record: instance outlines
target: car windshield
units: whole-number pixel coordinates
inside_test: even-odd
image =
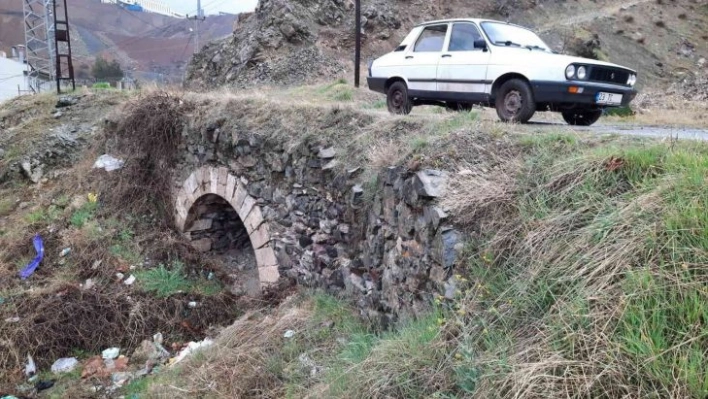
[[[493,44],[501,46],[511,46],[522,47],[546,51],[550,51],[548,46],[543,41],[543,40],[530,30],[517,26],[503,23],[489,22],[485,22],[481,24],[483,29]]]

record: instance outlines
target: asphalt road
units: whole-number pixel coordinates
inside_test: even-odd
[[[708,141],[708,128],[657,126],[622,124],[606,124],[601,122],[589,127],[575,126],[570,126],[564,123],[544,121],[532,121],[527,125],[530,127],[543,129],[545,128],[557,130],[559,128],[567,128],[576,131],[598,134],[613,134],[660,138],[687,139]]]

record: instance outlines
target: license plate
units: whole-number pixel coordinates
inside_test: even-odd
[[[596,103],[601,104],[621,104],[623,95],[619,94],[603,92],[598,92],[596,95]]]

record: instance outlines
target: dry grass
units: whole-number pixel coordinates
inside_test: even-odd
[[[647,93],[640,93],[630,106],[637,111],[635,115],[628,117],[609,117],[605,119],[612,123],[621,122],[633,123],[641,125],[675,127],[687,127],[704,128],[708,127],[708,116],[705,111],[708,105],[705,101],[693,101],[685,99],[683,96],[673,95],[666,95],[666,93],[651,91]]]
[[[19,267],[8,262],[31,258],[30,233],[14,228],[1,236],[3,295],[11,293],[13,303],[0,309],[0,315],[28,314],[19,323],[0,326],[0,366],[17,369],[28,347],[46,354],[43,364],[75,347],[96,351],[117,341],[129,348],[157,330],[185,339],[202,339],[209,325],[223,323],[240,311],[228,297],[200,298],[211,310],[188,320],[189,329],[183,329],[184,299],[178,296],[161,299],[109,287],[85,293],[75,285],[87,277],[109,280],[116,270],[147,254],[161,260],[184,259],[203,266],[174,235],[140,225],[129,235],[119,226],[127,220],[115,217],[126,201],[137,215],[155,210],[147,200],[158,190],[167,193],[182,126],[181,116],[188,111],[195,127],[216,123],[225,130],[250,133],[273,143],[274,148],[296,150],[303,145],[334,145],[346,168],[365,165],[369,175],[395,163],[411,170],[428,166],[457,173],[442,205],[452,213],[455,222],[470,233],[467,262],[459,267],[460,294],[455,301],[441,301],[442,312],[403,322],[391,332],[374,334],[359,322],[345,303],[331,302],[323,313],[321,299],[296,299],[273,311],[253,310],[219,335],[215,348],[190,359],[149,383],[149,397],[261,397],[328,397],[353,398],[432,397],[566,398],[571,397],[702,397],[706,337],[703,327],[706,272],[705,159],[707,152],[702,145],[649,145],[634,139],[616,142],[568,134],[528,134],[520,126],[494,123],[479,114],[422,113],[408,117],[383,117],[380,108],[357,108],[357,93],[333,106],[320,104],[329,96],[341,95],[341,81],[303,102],[240,94],[149,93],[125,106],[108,134],[106,147],[93,147],[68,176],[75,178],[51,189],[52,197],[100,192],[100,206],[88,221],[77,227],[70,222],[75,209],[59,206],[56,215],[47,210],[50,199],[40,196],[23,212],[13,212],[3,220],[44,233],[50,254],[68,245],[74,250],[73,265],[62,272],[43,266],[34,277],[35,290],[30,294],[12,277]],[[99,183],[103,174],[89,167],[102,150],[128,158],[127,168]],[[282,338],[286,330],[297,331],[294,339]],[[51,226],[60,226],[62,233],[51,233]],[[663,315],[658,323],[650,315]]]
[[[676,223],[695,223],[691,202],[704,191],[691,179],[703,173],[705,148],[682,147],[674,152],[667,146],[632,146],[604,148],[569,157],[582,147],[574,139],[550,138],[564,144],[555,148],[546,140],[535,157],[534,166],[522,180],[524,192],[516,201],[518,214],[510,213],[503,220],[495,219],[496,228],[481,230],[480,239],[471,249],[470,263],[473,282],[460,304],[469,311],[455,318],[464,326],[459,350],[466,355],[456,368],[463,376],[459,386],[473,397],[526,398],[615,397],[702,397],[708,387],[702,385],[702,367],[682,359],[705,356],[696,342],[705,342],[705,333],[689,326],[692,315],[707,311],[691,302],[706,296],[694,288],[703,280],[704,268],[695,268],[690,277],[666,257],[704,259],[701,241],[687,241],[669,226]],[[497,198],[496,191],[485,189],[468,195],[472,204],[491,192]],[[676,254],[675,239],[700,251]],[[679,320],[688,335],[674,334],[669,320]],[[657,291],[651,284],[674,280]]]
[[[283,370],[278,367],[293,359],[282,360],[289,355],[283,353],[291,346],[304,339],[313,314],[312,304],[294,306],[286,303],[276,312],[266,315],[258,311],[249,311],[230,326],[221,332],[213,347],[179,365],[161,381],[151,384],[147,394],[150,398],[191,398],[205,396],[215,398],[242,398],[246,397],[271,398],[280,398],[285,396],[285,382],[282,378]],[[282,336],[287,330],[294,330],[297,335],[290,340]],[[299,352],[290,355],[297,356]]]

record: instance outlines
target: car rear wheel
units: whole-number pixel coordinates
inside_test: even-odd
[[[587,110],[583,111],[577,110],[567,111],[562,112],[562,117],[568,124],[576,126],[589,126],[593,124],[598,121],[602,114],[602,110]]]
[[[411,100],[408,95],[407,87],[405,83],[401,81],[397,81],[390,86],[387,92],[387,106],[390,113],[400,115],[406,115],[411,112],[413,105]]]
[[[531,88],[525,81],[518,79],[512,79],[502,84],[495,97],[495,105],[499,118],[505,122],[516,122],[525,123],[529,121],[536,111],[536,107]]]

